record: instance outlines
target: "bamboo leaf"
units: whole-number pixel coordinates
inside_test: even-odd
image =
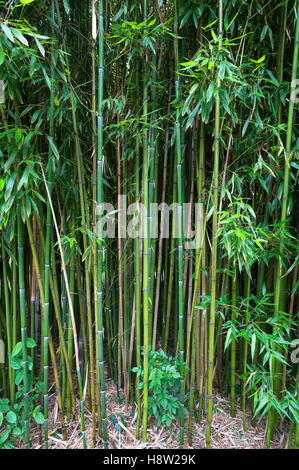
[[[4,33],[9,40],[14,43],[14,38],[12,33],[8,26],[3,23],[1,23],[1,27]]]

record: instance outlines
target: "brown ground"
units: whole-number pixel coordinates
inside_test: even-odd
[[[152,417],[149,421],[148,440],[146,444],[136,440],[135,436],[136,424],[136,411],[130,404],[127,409],[122,399],[118,399],[116,387],[111,381],[107,381],[107,418],[113,413],[120,425],[120,431],[115,429],[115,425],[108,418],[109,448],[122,449],[132,448],[137,449],[147,448],[156,449],[178,449],[179,423],[168,428],[162,425],[158,430]],[[247,432],[243,432],[242,416],[240,408],[238,403],[235,419],[230,416],[230,408],[228,400],[216,393],[214,401],[214,406],[211,447],[220,449],[229,448],[239,448],[256,449],[265,448],[266,419],[261,422],[254,428],[250,425],[250,413],[248,409],[248,427]],[[56,395],[52,393],[49,397],[49,448],[66,449],[83,448],[82,442],[80,422],[71,421],[67,427],[67,434],[68,440],[64,441],[61,434]],[[204,416],[201,424],[194,423],[193,430],[193,445],[189,448],[187,439],[188,421],[188,416],[185,422],[186,429],[185,448],[201,449],[205,447],[205,435],[206,421]],[[272,443],[271,448],[286,448],[288,439],[288,429],[280,429]],[[91,414],[86,406],[85,413],[86,439],[88,448],[91,448],[92,437]],[[44,447],[39,442],[39,431],[37,427],[31,434],[32,447],[37,449]],[[102,439],[98,438],[95,448],[104,448]],[[123,415],[125,426],[120,422]]]

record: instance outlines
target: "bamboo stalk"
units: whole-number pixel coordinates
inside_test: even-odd
[[[214,158],[213,181],[213,209],[212,248],[211,273],[211,298],[210,311],[209,334],[208,372],[208,412],[206,432],[206,444],[208,448],[210,448],[211,428],[213,409],[213,374],[214,352],[214,344],[216,305],[217,267],[217,230],[218,222],[217,218],[218,202],[218,186],[219,164],[220,142],[220,101],[219,90],[216,96],[215,111]],[[219,0],[219,15],[218,20],[219,28],[220,48],[222,35],[223,11],[223,4],[222,0]],[[218,79],[217,86],[218,90],[220,85],[219,80]]]
[[[290,99],[288,110],[288,117],[285,150],[285,160],[283,184],[283,190],[280,222],[282,227],[285,227],[287,216],[287,210],[289,187],[290,163],[293,155],[292,146],[293,123],[294,113],[294,100]],[[284,247],[282,242],[279,247],[279,254],[276,277],[275,283],[274,304],[274,314],[279,315],[280,303],[282,279],[284,267],[282,262],[284,251]],[[298,19],[299,11],[299,2],[297,2],[297,16],[294,42],[292,71],[290,87],[291,97],[295,89],[297,73],[299,48],[299,23]],[[280,376],[281,362],[277,361],[273,357],[272,362],[272,368],[275,372],[275,376],[273,380],[273,389],[275,394],[279,396],[280,390]],[[273,408],[270,408],[269,413],[267,433],[267,446],[269,447],[274,432],[275,414]]]
[[[104,19],[103,0],[100,0],[99,5],[99,14],[98,18],[99,28],[98,36],[99,56],[99,64],[98,75],[99,79],[98,94],[98,130],[97,153],[97,200],[100,212],[102,215],[101,206],[103,203],[103,113],[104,70]],[[107,422],[106,413],[106,392],[104,371],[103,338],[103,293],[102,289],[103,283],[102,279],[103,267],[103,241],[102,236],[101,223],[99,223],[99,227],[97,253],[97,305],[98,309],[97,313],[98,319],[98,333],[97,331],[99,350],[99,364],[100,372],[101,394],[102,432],[103,430],[104,448],[108,448]],[[100,217],[97,221],[100,222]]]

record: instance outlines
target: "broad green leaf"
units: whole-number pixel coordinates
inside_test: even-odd
[[[9,411],[9,399],[0,399],[0,412],[5,413],[8,411]]]
[[[9,436],[10,432],[11,431],[7,430],[3,432],[0,437],[0,445],[4,444],[7,440]]]
[[[14,357],[18,355],[22,349],[22,342],[18,342],[13,349],[12,353],[12,357]]]
[[[12,411],[9,411],[6,415],[6,419],[8,422],[8,423],[12,424],[16,423],[17,419],[17,418],[16,414]]]
[[[18,437],[22,436],[22,431],[20,427],[18,426],[17,426],[13,428],[12,433],[13,435]]]
[[[27,347],[29,348],[33,348],[37,346],[37,345],[34,339],[29,337],[27,339]]]
[[[18,369],[22,368],[22,360],[20,358],[16,357],[12,357],[11,360],[11,368],[15,370],[20,370]]]

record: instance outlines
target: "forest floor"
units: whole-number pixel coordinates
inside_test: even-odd
[[[179,423],[172,424],[170,428],[162,425],[158,430],[154,418],[150,418],[148,424],[148,442],[144,443],[135,439],[136,425],[136,409],[130,405],[126,407],[123,397],[117,394],[117,389],[113,381],[108,379],[106,393],[109,441],[109,448],[120,449],[140,449],[144,448],[157,449],[177,449],[179,440]],[[265,448],[266,428],[266,420],[264,419],[253,428],[250,423],[250,409],[248,408],[247,432],[243,431],[242,414],[239,403],[237,403],[235,419],[230,416],[230,405],[229,400],[215,393],[214,398],[214,411],[213,415],[211,447],[219,449],[233,448],[238,449],[258,449]],[[49,448],[56,449],[74,449],[83,447],[82,442],[80,419],[77,423],[74,419],[67,424],[67,440],[63,440],[58,412],[56,394],[49,394]],[[188,419],[185,420],[185,449],[199,449],[205,447],[205,440],[206,420],[204,415],[201,424],[193,423],[193,443],[191,448],[188,444]],[[271,448],[287,448],[288,434],[288,429],[281,428],[272,441]],[[92,437],[92,414],[86,406],[85,411],[85,422],[87,447],[91,449]],[[40,442],[40,431],[38,425],[31,433],[31,447],[36,449],[44,447]],[[96,448],[103,448],[103,440],[97,437]],[[78,401],[78,410],[80,409]],[[112,417],[114,422],[110,421]]]

